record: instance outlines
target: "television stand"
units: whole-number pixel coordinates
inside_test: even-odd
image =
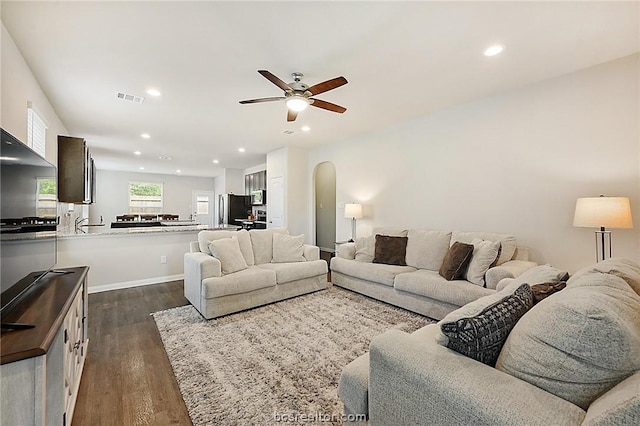
[[[1,327],[1,329],[6,330],[20,330],[24,329],[35,328],[35,325],[31,324],[23,323],[0,323]]]

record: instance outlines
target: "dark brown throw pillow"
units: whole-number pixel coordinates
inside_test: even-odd
[[[405,256],[406,258],[406,247],[408,239],[407,237],[400,237],[381,235],[375,235],[375,246],[373,263],[380,263],[384,264],[406,266]]]
[[[566,287],[566,281],[561,281],[556,283],[552,282],[544,283],[540,284],[536,284],[531,287],[533,293],[534,301],[534,305],[552,294],[561,290]]]
[[[456,241],[449,249],[439,270],[439,274],[449,281],[461,278],[463,275],[472,257],[474,246],[473,244],[468,244]]]

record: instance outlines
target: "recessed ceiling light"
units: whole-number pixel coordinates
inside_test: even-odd
[[[219,162],[219,160],[215,159],[212,161],[214,164],[218,164]]]
[[[145,139],[149,139],[151,136],[147,133],[142,133],[140,136]]]
[[[145,91],[151,96],[152,96],[156,97],[161,96],[161,92],[156,89],[152,88]]]
[[[140,170],[144,170],[146,168],[142,167],[139,167]]]
[[[176,170],[176,173],[181,173],[181,170],[177,169],[179,170]]]
[[[246,151],[245,148],[239,148],[238,151],[241,152],[241,153]]]
[[[141,152],[139,151],[135,151],[134,154],[137,155],[141,155]]]
[[[310,127],[308,126],[302,126],[301,129],[302,131],[306,132],[310,131]]]
[[[488,48],[484,51],[484,55],[487,56],[493,56],[497,55],[503,51],[504,50],[504,46],[500,45],[493,45]]]

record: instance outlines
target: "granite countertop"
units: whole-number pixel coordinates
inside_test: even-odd
[[[103,236],[126,235],[153,234],[174,233],[195,233],[204,230],[236,230],[240,227],[234,226],[212,228],[207,225],[184,225],[182,226],[163,226],[132,228],[95,228],[97,229],[88,228],[88,232],[70,233],[58,233],[58,238],[78,238]]]

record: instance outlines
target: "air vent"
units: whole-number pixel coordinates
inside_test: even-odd
[[[294,131],[292,130],[284,130],[283,133],[287,135],[290,135],[294,133]]]
[[[127,94],[122,92],[118,92],[116,95],[118,99],[119,99],[140,104],[144,102],[144,97],[139,96],[130,94]]]
[[[158,158],[159,160],[163,160],[167,161],[172,160],[172,157],[168,156],[159,156]]]

